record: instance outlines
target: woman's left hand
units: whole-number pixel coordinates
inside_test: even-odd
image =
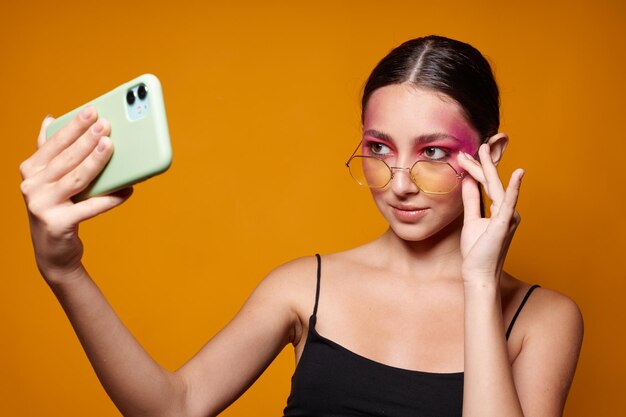
[[[461,236],[462,272],[465,283],[487,284],[498,283],[508,248],[521,218],[516,210],[516,206],[524,170],[520,169],[515,170],[511,176],[510,182],[505,190],[491,156],[489,144],[483,144],[479,149],[480,162],[465,153],[459,153],[457,160],[460,166],[468,173],[462,183],[462,194],[464,206],[464,223]],[[480,195],[477,182],[482,184],[491,202],[490,218],[482,218],[480,211]]]

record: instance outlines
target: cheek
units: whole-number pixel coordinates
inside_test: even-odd
[[[460,183],[456,188],[449,193],[441,195],[427,194],[423,195],[429,200],[431,207],[435,209],[435,210],[443,221],[444,218],[449,220],[456,217],[463,212],[463,203],[461,185]]]
[[[381,199],[387,188],[388,187],[386,187],[382,189],[378,188],[370,188],[371,196],[372,194],[373,199],[377,201]]]

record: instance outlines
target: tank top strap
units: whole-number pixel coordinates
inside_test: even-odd
[[[317,259],[317,282],[316,287],[315,302],[313,312],[311,318],[312,320],[316,320],[316,317],[318,306],[320,292],[321,270],[321,258],[319,254],[315,254],[315,255]]]
[[[511,321],[506,332],[506,340],[508,340],[511,332],[516,321],[521,311],[528,299],[532,293],[536,288],[540,287],[541,286],[537,284],[533,285],[529,288],[520,304]]]

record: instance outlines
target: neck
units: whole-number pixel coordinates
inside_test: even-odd
[[[463,219],[462,215],[434,235],[419,241],[410,241],[402,239],[390,228],[377,240],[382,258],[389,268],[400,274],[405,274],[425,280],[448,279],[461,279],[461,264],[460,241]]]

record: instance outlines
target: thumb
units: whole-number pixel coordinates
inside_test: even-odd
[[[76,224],[110,210],[120,205],[129,199],[133,193],[133,189],[131,186],[107,195],[92,197],[74,204],[71,209],[68,215],[72,222]]]

